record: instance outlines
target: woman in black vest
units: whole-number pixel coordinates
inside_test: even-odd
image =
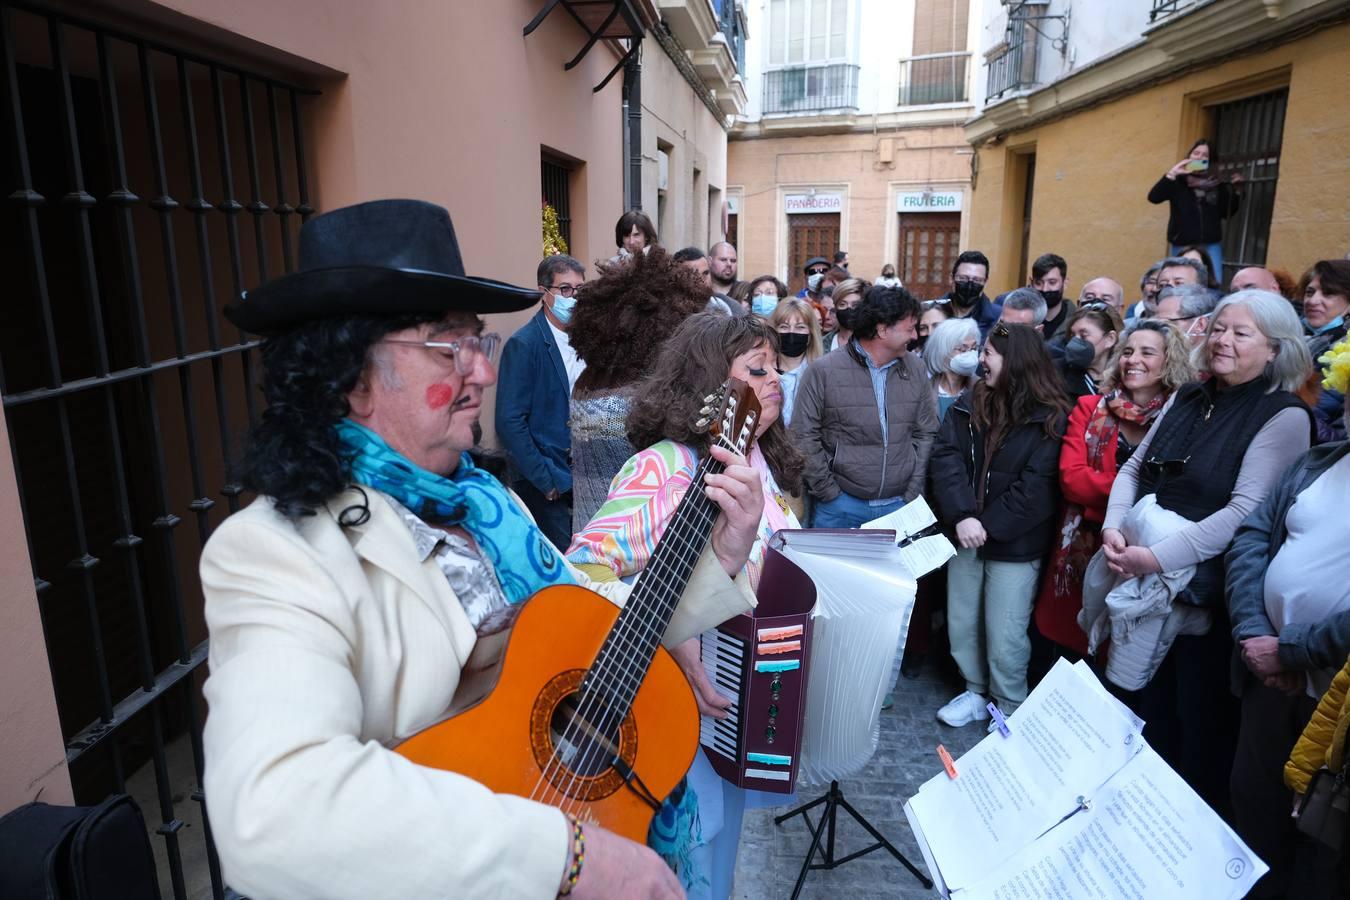
[[[1113,572],[1132,577],[1196,566],[1195,576],[1176,600],[1209,610],[1213,622],[1206,635],[1178,637],[1151,681],[1126,700],[1147,723],[1145,737],[1207,802],[1222,813],[1227,809],[1228,777],[1233,758],[1239,711],[1228,685],[1232,641],[1224,594],[1223,556],[1240,522],[1258,505],[1287,466],[1311,445],[1311,417],[1306,407],[1290,392],[1303,382],[1312,365],[1297,317],[1286,299],[1266,291],[1239,291],[1218,304],[1196,357],[1197,367],[1212,377],[1180,388],[1115,480],[1102,532],[1103,552]],[[1152,492],[1160,505],[1194,523],[1150,546],[1129,546],[1118,527],[1135,502]]]

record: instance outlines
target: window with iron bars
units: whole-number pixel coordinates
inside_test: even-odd
[[[311,214],[304,119],[310,88],[27,3],[0,3],[0,75],[5,81],[3,154],[10,239],[0,245],[11,283],[0,311],[0,389],[70,776],[78,803],[90,804],[117,790],[133,794],[159,837],[161,893],[180,899],[225,892],[202,802],[201,685],[208,645],[196,565],[200,549],[219,522],[249,499],[229,477],[229,462],[260,410],[253,368],[257,343],[224,321],[220,309],[244,290],[293,269],[298,227]]]

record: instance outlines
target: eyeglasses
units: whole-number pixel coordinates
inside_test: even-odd
[[[926,311],[943,306],[948,305],[952,302],[950,298],[939,298],[933,300],[923,301],[921,305],[921,310]]]
[[[954,283],[958,285],[976,285],[982,287],[986,284],[986,280],[966,277],[962,278],[955,278]]]
[[[385,339],[380,342],[420,347],[435,351],[445,362],[453,364],[457,373],[462,376],[467,376],[474,371],[480,356],[491,362],[501,341],[500,335],[493,333],[482,335],[472,335],[452,341],[422,341],[391,339]]]
[[[584,283],[575,285],[567,283],[554,286],[543,286],[545,291],[555,293],[566,298],[570,298],[585,285]]]
[[[814,268],[806,270],[806,274],[809,276],[814,275],[823,275],[828,270],[823,268]]]
[[[998,337],[1005,338],[1010,336],[1010,331],[1006,323],[999,321],[992,330],[991,334]]]
[[[1100,297],[1090,294],[1082,296],[1079,308],[1085,309],[1096,308],[1113,307],[1112,298],[1106,297]]]
[[[1198,315],[1194,315],[1192,316],[1180,316],[1171,318],[1159,316],[1153,316],[1156,320],[1175,323],[1191,321],[1198,317]]]

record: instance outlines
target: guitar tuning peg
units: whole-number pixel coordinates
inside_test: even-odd
[[[695,422],[695,426],[700,429],[705,428],[710,425],[710,418],[702,417]]]
[[[711,405],[704,405],[699,411],[700,416],[710,416],[714,411]]]
[[[713,392],[715,393],[708,395],[703,398],[703,402],[706,404],[711,405],[717,402],[719,396],[717,392]]]

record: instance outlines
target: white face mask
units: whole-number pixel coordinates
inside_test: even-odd
[[[950,367],[954,373],[963,377],[969,377],[973,376],[978,366],[978,352],[974,350],[967,350],[951,358]]]
[[[821,281],[823,280],[824,275],[823,273],[811,275],[807,279],[807,284],[808,290],[812,293],[818,293],[820,288]]]

